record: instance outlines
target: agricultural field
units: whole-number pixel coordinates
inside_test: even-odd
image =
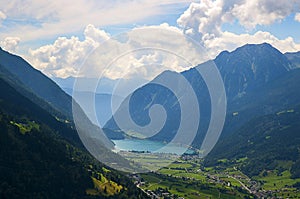
[[[291,179],[291,175],[289,171],[285,170],[280,173],[277,171],[269,171],[261,175],[250,178],[238,169],[246,158],[236,160],[236,165],[224,167],[203,167],[202,162],[197,159],[180,159],[169,165],[162,168],[157,171],[143,174],[141,174],[141,182],[138,186],[147,193],[152,196],[159,198],[197,198],[220,198],[224,199],[229,198],[259,198],[263,197],[290,198],[300,198],[300,190],[293,187],[298,181],[300,185],[300,179]],[[223,159],[222,162],[226,162],[228,160]]]

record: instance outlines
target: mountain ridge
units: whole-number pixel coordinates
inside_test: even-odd
[[[43,74],[39,71],[35,69],[27,62],[19,56],[14,55],[0,49],[0,62],[1,70],[3,78],[24,95],[31,98],[29,99],[44,109],[52,114],[60,120],[66,120],[70,121],[70,125],[73,125],[73,129],[77,125],[76,127],[80,135],[85,135],[89,134],[93,139],[102,135],[102,130],[91,122],[82,109],[78,104],[72,97],[67,94],[54,82],[49,78]],[[113,143],[107,140],[106,139],[105,143],[101,142],[103,146],[97,146],[104,149],[113,147]],[[82,145],[81,140],[77,139],[76,145]],[[76,116],[77,122],[73,117],[73,111],[76,111]]]
[[[2,66],[8,71],[16,77],[26,88],[30,88],[32,92],[34,92],[38,97],[46,100],[52,106],[57,110],[58,110],[68,117],[69,119],[72,118],[72,99],[62,91],[62,89],[42,73],[34,68],[26,61],[22,57],[15,55],[9,53],[1,49],[0,50],[0,61]],[[45,92],[45,88],[47,88],[47,92]],[[59,98],[60,100],[56,100]]]

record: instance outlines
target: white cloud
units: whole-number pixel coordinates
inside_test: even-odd
[[[109,39],[110,37],[110,35],[104,31],[99,29],[95,28],[95,26],[91,24],[90,24],[85,28],[84,33],[85,38],[89,38],[95,41],[96,42],[102,42]]]
[[[259,25],[269,25],[277,21],[282,20],[292,13],[299,9],[300,5],[300,1],[294,0],[289,1],[267,0],[226,0],[201,0],[200,3],[192,3],[188,9],[183,13],[177,21],[178,25],[183,28],[185,33],[203,44],[208,50],[213,57],[224,50],[233,50],[238,47],[247,43],[260,43],[267,42],[278,48],[281,52],[294,51],[300,51],[300,46],[290,37],[283,39],[279,39],[270,33],[258,31],[253,35],[245,33],[240,35],[229,32],[223,32],[221,28],[224,23],[231,23],[236,21],[246,29],[252,29]]]
[[[250,43],[256,44],[266,42],[271,44],[282,52],[300,51],[300,46],[291,37],[281,40],[270,33],[259,31],[252,35],[248,34],[236,34],[229,32],[219,32],[218,36],[210,37],[203,37],[201,41],[204,48],[198,48],[185,37],[180,29],[167,24],[163,24],[159,26],[152,26],[136,28],[125,34],[122,34],[115,37],[111,37],[104,31],[96,28],[92,25],[88,25],[84,32],[84,40],[81,41],[79,38],[74,36],[70,38],[60,37],[51,45],[47,45],[31,51],[29,61],[38,69],[50,76],[61,77],[75,76],[96,77],[103,75],[109,78],[115,79],[120,78],[136,78],[151,79],[160,73],[165,70],[171,70],[179,72],[187,69],[214,57],[224,50],[232,51],[238,47]],[[184,62],[183,58],[193,61],[189,64]],[[93,49],[96,49],[92,55],[88,56]],[[84,67],[81,66],[84,62]]]
[[[237,20],[241,25],[247,29],[252,29],[259,25],[269,25],[275,22],[283,19],[295,11],[299,10],[300,5],[300,1],[296,0],[287,1],[269,0],[250,0],[252,1],[244,0],[201,0],[200,3],[192,3],[189,8],[185,11],[177,21],[178,25],[184,29],[187,34],[197,39],[204,37],[208,38],[217,37],[221,34],[221,28],[224,23],[229,23]]]
[[[300,13],[296,13],[295,18],[294,19],[299,22],[300,22]]]
[[[14,21],[6,27],[5,32],[0,31],[0,37],[13,36],[19,36],[24,42],[29,41],[33,41],[37,39],[54,38],[63,35],[81,31],[85,28],[87,24],[92,23],[97,27],[104,26],[126,24],[136,23],[152,16],[172,14],[178,12],[178,6],[180,7],[188,5],[193,0],[169,0],[165,1],[151,0],[136,1],[128,0],[113,0],[108,2],[105,0],[75,0],[77,1],[69,0],[62,1],[58,0],[49,1],[43,0],[1,0],[0,10],[2,10]]]
[[[285,1],[271,0],[256,0],[246,1],[246,0],[234,5],[232,11],[234,16],[239,20],[240,24],[249,29],[252,29],[256,27],[256,25],[269,25],[279,20],[283,19],[292,13],[299,9],[300,2],[296,0]]]
[[[32,65],[46,74],[51,77],[53,76],[62,77],[67,77],[71,75],[76,75],[77,71],[76,68],[78,68],[83,61],[85,55],[89,53],[93,48],[97,46],[97,43],[90,39],[87,39],[81,42],[78,37],[74,37],[68,38],[64,37],[60,37],[53,43],[55,44],[43,46],[35,50],[29,50],[30,57],[28,59]]]
[[[2,21],[6,19],[7,15],[6,17],[5,13],[3,13],[0,9],[0,26],[1,28]]]
[[[7,16],[1,11],[0,12],[0,20],[6,19]]]
[[[18,48],[18,45],[20,41],[20,38],[16,37],[6,37],[4,40],[0,41],[0,45],[3,49],[12,53],[15,53],[17,48]]]
[[[85,38],[81,42],[78,37],[74,37],[69,38],[63,37],[58,38],[52,45],[47,45],[30,51],[30,61],[34,66],[50,76],[62,77],[75,76],[98,77],[100,74],[112,79],[123,78],[129,78],[136,77],[146,79],[150,79],[154,77],[165,70],[183,71],[203,61],[208,59],[203,49],[195,47],[193,43],[184,36],[180,29],[170,26],[166,23],[159,26],[152,26],[136,28],[128,32],[109,39],[109,35],[102,30],[97,29],[92,25],[88,25],[84,32]],[[92,49],[96,49],[92,55],[88,56]],[[184,59],[188,59],[191,63],[187,63]],[[81,66],[84,60],[84,67]]]
[[[34,66],[50,76],[64,77],[77,75],[93,77],[103,73],[109,78],[132,77],[138,75],[142,78],[150,79],[164,70],[182,71],[192,66],[182,62],[178,57],[193,59],[192,64],[196,65],[209,58],[199,56],[199,53],[203,55],[203,50],[195,49],[183,38],[181,29],[164,24],[159,26],[161,31],[153,32],[158,26],[142,27],[131,30],[127,34],[112,38],[109,34],[102,30],[97,28],[101,25],[129,23],[147,17],[160,14],[167,10],[166,15],[171,9],[165,7],[174,7],[175,3],[184,4],[191,1],[185,0],[180,1],[170,0],[161,2],[157,0],[131,1],[114,1],[108,4],[104,1],[89,1],[79,0],[75,2],[67,1],[54,1],[48,2],[23,0],[27,8],[23,10],[19,1],[13,0],[7,2],[6,10],[15,20],[22,15],[32,18],[34,22],[39,21],[38,25],[23,25],[8,33],[18,35],[22,34],[26,41],[58,34],[83,30],[83,40],[76,36],[70,37],[60,37],[52,44],[30,50],[28,59]],[[291,38],[279,39],[270,33],[259,31],[252,35],[248,34],[237,34],[229,32],[223,32],[221,28],[224,23],[238,22],[246,28],[252,28],[259,24],[266,25],[282,19],[296,9],[299,3],[295,0],[286,2],[284,7],[282,1],[273,6],[274,0],[251,1],[241,0],[201,0],[200,3],[192,3],[178,20],[179,26],[184,29],[186,35],[191,36],[206,47],[212,58],[224,50],[232,50],[247,43],[257,43],[268,42],[283,52],[300,50],[300,46]],[[99,46],[103,49],[94,59],[89,59],[89,66],[80,71],[81,65],[91,50]],[[151,46],[155,48],[167,49],[171,51],[176,51],[176,55],[170,57],[170,53],[140,50],[133,53],[122,54],[145,46]],[[105,67],[118,56],[122,56],[115,60],[111,69],[105,71]],[[94,21],[94,25],[85,26],[87,21]],[[101,59],[102,65],[97,64]]]
[[[221,52],[221,51],[226,50],[231,51],[243,45],[248,44],[259,44],[265,42],[270,44],[279,50],[284,53],[286,52],[290,52],[299,51],[300,49],[300,44],[295,43],[295,41],[291,37],[281,40],[276,37],[270,33],[266,32],[259,31],[252,35],[248,34],[240,34],[240,35],[229,32],[224,32],[220,37],[209,39],[203,41],[204,45],[208,48],[212,56],[215,56]]]
[[[189,7],[181,16],[177,21],[178,25],[184,29],[185,33],[195,38],[199,39],[199,37],[201,37],[206,34],[217,36],[220,34],[223,14],[223,2],[222,0],[218,0],[214,1],[207,0],[205,1],[201,1],[201,3],[192,3]]]
[[[28,59],[34,67],[42,71],[46,74],[50,76],[61,77],[76,76],[79,69],[86,56],[102,42],[110,38],[109,34],[102,30],[97,29],[94,25],[89,24],[85,29],[84,32],[85,39],[80,42],[79,38],[74,36],[70,38],[63,37],[59,37],[52,45],[46,45],[34,50],[30,50],[29,53],[30,55]]]

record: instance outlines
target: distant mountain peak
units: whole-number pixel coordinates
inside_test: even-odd
[[[270,44],[268,43],[262,43],[260,44],[247,44],[243,46],[239,47],[235,50],[230,53],[231,54],[240,53],[250,53],[248,54],[252,55],[256,53],[260,53],[258,54],[265,53],[276,53],[276,55],[282,54],[281,52]]]
[[[244,45],[238,48],[249,47],[263,47],[274,48],[272,45],[266,42],[262,42],[264,43],[257,44],[253,44],[249,43]]]
[[[248,91],[260,86],[264,85],[266,83],[274,80],[286,73],[294,67],[287,58],[278,50],[271,45],[267,43],[263,43],[261,44],[247,44],[238,48],[231,52],[226,51],[221,53],[216,57],[215,62],[220,71],[227,89],[227,94],[232,97],[237,96],[241,96],[240,94]]]

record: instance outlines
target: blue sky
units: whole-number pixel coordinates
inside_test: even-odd
[[[22,55],[35,67],[51,77],[59,77],[76,76],[79,64],[84,58],[90,49],[99,46],[103,41],[111,38],[123,32],[130,32],[138,28],[143,28],[151,26],[155,26],[169,30],[175,30],[194,39],[206,48],[209,54],[214,57],[223,50],[231,51],[238,47],[247,43],[258,43],[267,42],[271,44],[282,52],[291,52],[300,51],[300,0],[282,0],[203,0],[199,1],[183,0],[113,0],[109,1],[97,0],[58,1],[36,0],[2,0],[0,7],[0,46],[5,50]],[[174,66],[173,70],[180,70],[179,66]],[[61,59],[68,56],[68,60]]]

